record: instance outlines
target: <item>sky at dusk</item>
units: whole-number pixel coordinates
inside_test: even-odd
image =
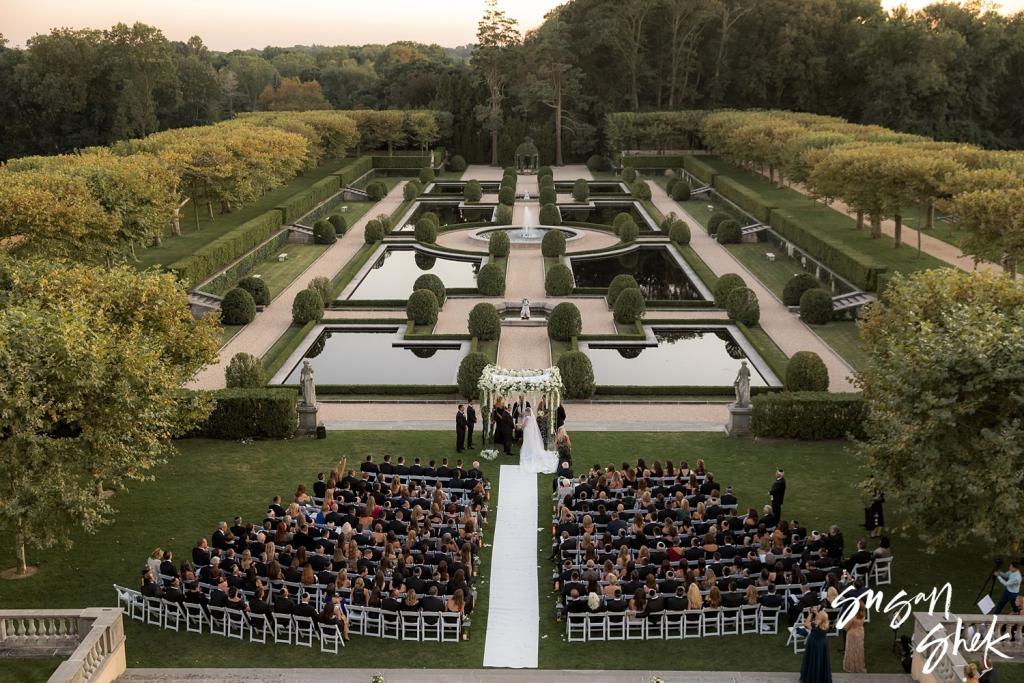
[[[259,48],[270,45],[320,44],[324,45],[382,43],[407,40],[453,47],[474,42],[477,22],[482,12],[483,0],[295,0],[106,0],[0,0],[0,31],[14,46],[21,46],[33,35],[47,32],[53,27],[107,28],[118,22],[132,23],[138,21],[158,26],[170,40],[185,40],[192,35],[200,35],[208,46],[216,50]],[[500,3],[509,14],[518,20],[523,31],[540,25],[545,13],[560,4],[561,0],[505,0]],[[1004,12],[1024,11],[1024,0],[1004,0],[1001,5]],[[929,0],[910,0],[907,4],[913,8],[927,5]],[[886,7],[901,4],[894,0],[882,0]]]

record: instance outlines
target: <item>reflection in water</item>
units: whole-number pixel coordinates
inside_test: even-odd
[[[322,332],[311,345],[304,358],[311,360],[318,384],[395,385],[435,384],[446,385],[455,384],[458,366],[468,349],[468,343],[448,342],[429,347],[393,347],[393,343],[402,343],[403,332],[397,328],[373,329],[356,329],[336,328]],[[285,381],[285,385],[298,383],[302,364],[300,360]]]
[[[664,246],[637,249],[630,253],[594,258],[572,258],[572,267],[577,287],[607,287],[615,276],[622,273],[633,275],[646,299],[677,300],[701,300],[701,296],[683,270]]]
[[[596,383],[603,386],[731,386],[745,356],[739,345],[726,331],[708,329],[704,330],[670,331],[666,330],[656,331],[658,347],[625,346],[603,343],[587,344],[586,352],[593,364]],[[751,363],[751,386],[765,386],[766,382]],[[725,341],[721,338],[723,334],[729,338]]]
[[[479,260],[465,261],[429,256],[410,248],[388,247],[350,296],[351,300],[388,300],[407,299],[412,292],[415,280],[424,273],[431,273],[439,276],[447,288],[476,288],[476,275],[479,269]]]

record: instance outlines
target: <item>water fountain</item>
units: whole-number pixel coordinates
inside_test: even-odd
[[[532,214],[531,207],[528,206],[524,208],[523,221],[522,238],[528,240],[534,239]]]

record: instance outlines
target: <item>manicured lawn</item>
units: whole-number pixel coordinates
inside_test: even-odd
[[[221,325],[221,347],[226,344],[246,326],[243,325]]]
[[[288,254],[288,260],[280,262],[274,257],[257,265],[248,275],[259,275],[267,285],[270,292],[271,299],[275,298],[285,289],[327,249],[329,245],[309,244],[287,244],[282,247],[282,252]]]
[[[804,271],[799,264],[788,256],[786,252],[766,242],[725,245],[727,249],[770,290],[781,300],[786,283],[796,274]],[[776,259],[771,262],[765,254],[773,253]]]
[[[3,658],[2,663],[3,670],[0,674],[0,680],[9,681],[16,681],[20,683],[42,683],[48,680],[55,670],[64,661],[63,657],[35,657],[31,658]]]
[[[861,345],[859,330],[855,321],[846,320],[844,321],[835,321],[822,325],[816,325],[812,326],[813,331],[821,337],[824,341],[856,370],[862,369],[866,365],[867,355]]]

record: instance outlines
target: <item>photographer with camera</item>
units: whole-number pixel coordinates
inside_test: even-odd
[[[1004,587],[1004,591],[992,614],[1001,614],[1005,606],[1010,606],[1012,611],[1019,593],[1021,584],[1022,577],[1018,561],[1010,561],[1008,571],[1004,572],[997,570],[993,571],[993,575]]]

